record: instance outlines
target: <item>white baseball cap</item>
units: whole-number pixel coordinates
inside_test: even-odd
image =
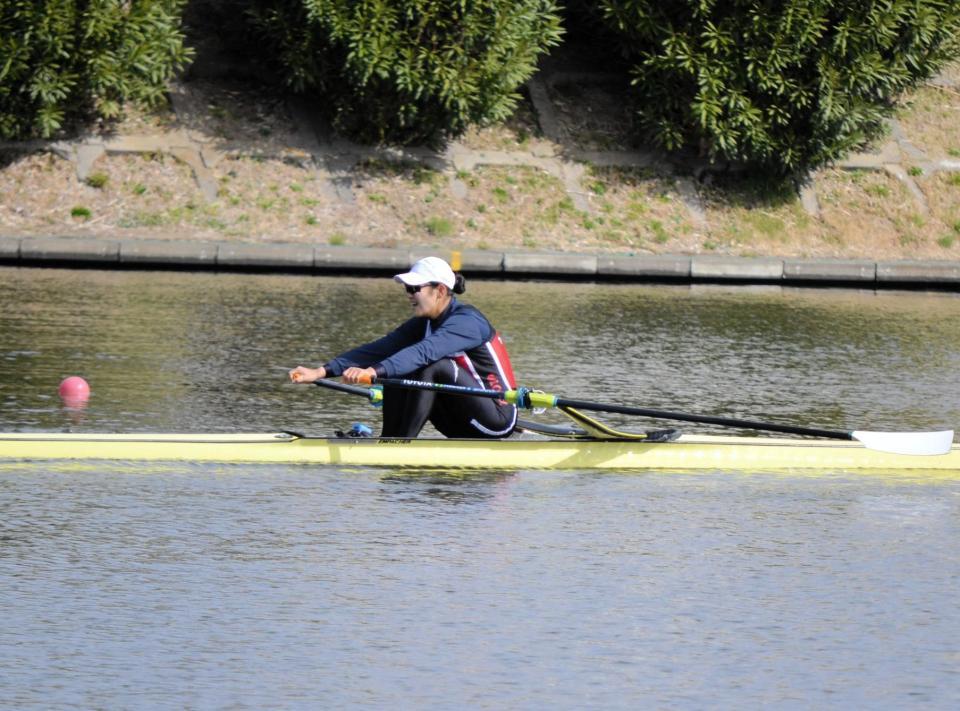
[[[417,286],[433,282],[443,284],[452,290],[455,284],[455,275],[448,263],[439,257],[426,257],[415,262],[408,272],[395,275],[394,280],[408,285]]]

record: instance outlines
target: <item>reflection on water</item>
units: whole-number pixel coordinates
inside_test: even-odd
[[[9,708],[321,708],[325,707],[674,708],[795,706],[821,708],[954,708],[958,702],[956,651],[960,617],[954,598],[960,569],[960,482],[872,474],[532,472],[510,470],[477,472],[320,469],[306,466],[0,462],[0,697]],[[950,295],[473,282],[466,293],[504,332],[523,383],[575,397],[829,427],[862,424],[883,428],[956,426],[960,420],[960,300]],[[318,360],[387,329],[408,313],[390,280],[8,270],[0,270],[0,421],[4,430],[232,431],[293,429],[319,433],[378,418],[378,411],[347,395],[285,384],[281,367]],[[68,374],[84,375],[94,390],[86,411],[61,408],[56,385]]]

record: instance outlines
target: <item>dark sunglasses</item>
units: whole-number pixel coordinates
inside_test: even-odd
[[[407,294],[413,294],[417,293],[425,286],[437,287],[440,284],[433,282],[428,283],[419,285],[405,285],[405,289]]]

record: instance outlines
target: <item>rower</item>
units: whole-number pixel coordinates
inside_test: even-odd
[[[403,285],[414,316],[380,339],[351,349],[316,368],[298,366],[288,373],[294,383],[311,383],[324,378],[341,376],[346,383],[369,383],[379,378],[407,378],[425,382],[458,385],[500,392],[517,387],[509,357],[500,335],[477,308],[459,301],[454,295],[465,293],[464,276],[454,272],[447,262],[437,257],[427,257],[416,262],[408,271],[394,276],[394,281]],[[382,437],[412,438],[418,435],[427,421],[446,437],[501,438],[512,434],[517,422],[517,408],[501,399],[451,395],[428,390],[410,390],[388,386],[384,388]]]

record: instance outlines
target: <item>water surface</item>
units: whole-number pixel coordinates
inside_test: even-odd
[[[955,598],[960,569],[960,484],[948,480],[845,473],[621,473],[516,471],[486,473],[323,469],[301,466],[0,463],[0,700],[9,708],[456,708],[740,708],[954,708],[960,700],[960,615]],[[944,294],[472,282],[465,297],[486,312],[505,335],[522,383],[574,397],[825,427],[898,429],[956,426],[960,418],[960,299]],[[0,269],[0,429],[24,431],[331,431],[359,420],[377,425],[377,411],[349,396],[284,383],[283,367],[316,362],[388,328],[407,315],[406,302],[388,280]],[[61,407],[55,386],[70,373],[86,376],[95,393],[83,412]]]

